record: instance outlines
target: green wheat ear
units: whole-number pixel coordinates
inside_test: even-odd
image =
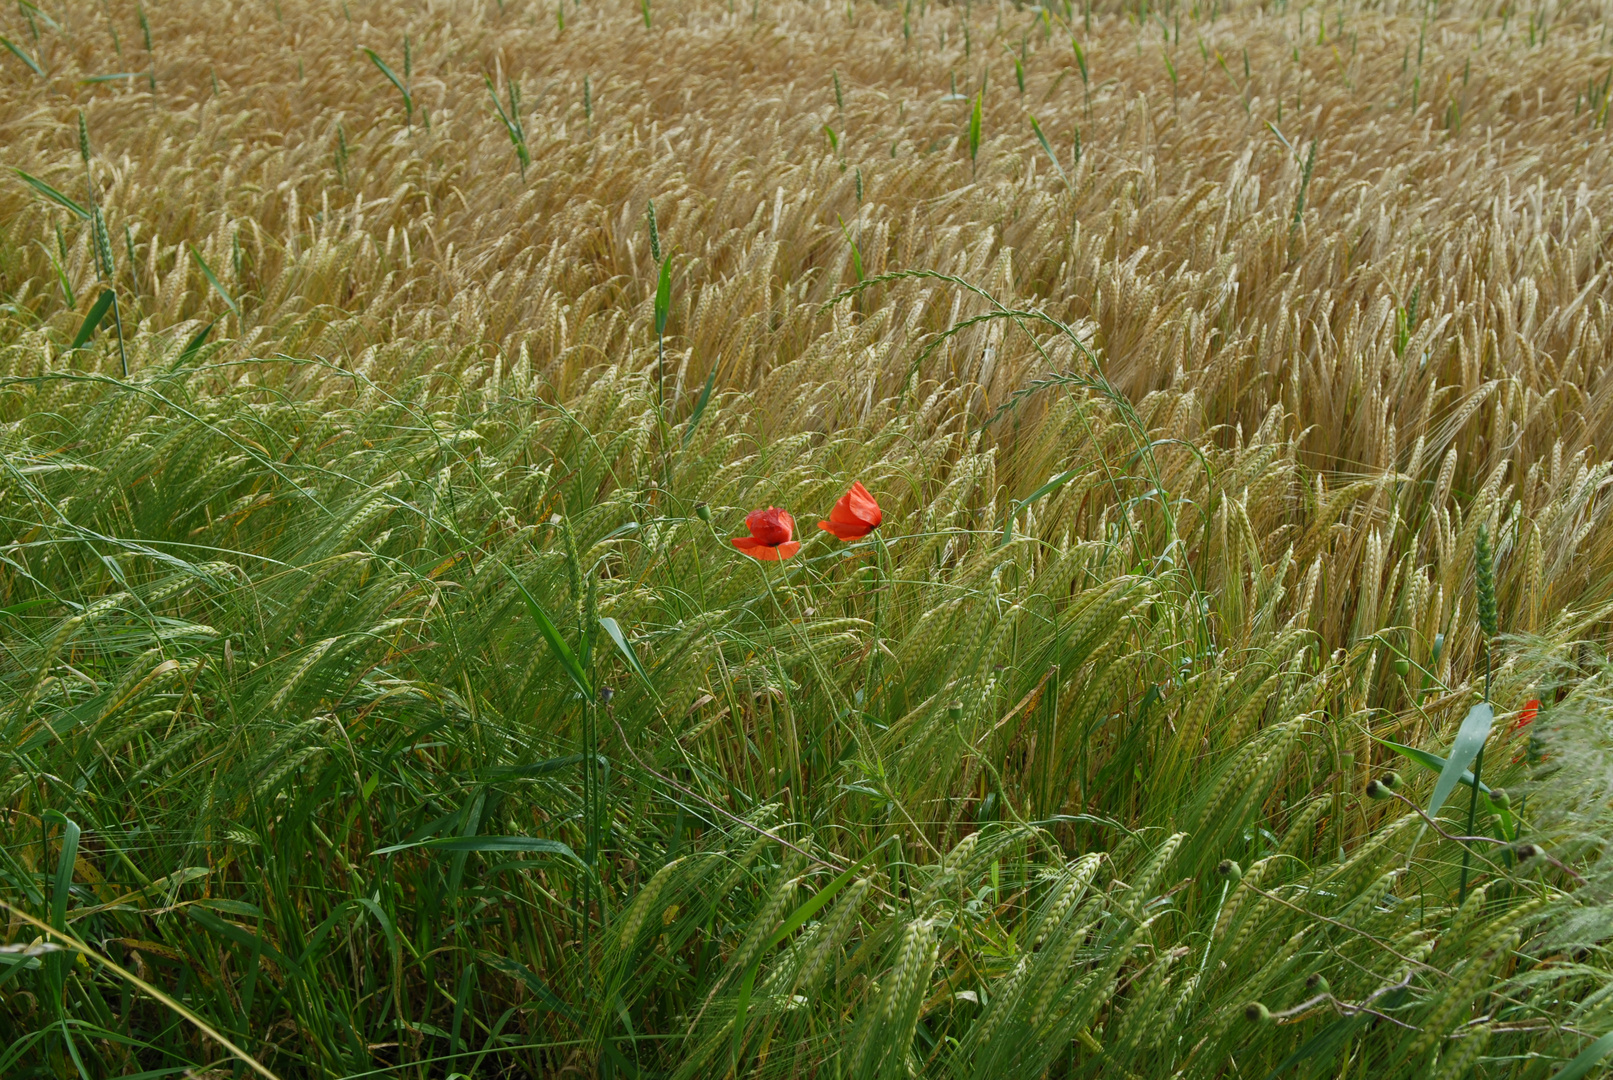
[[[98,203],[91,207],[94,246],[97,268],[102,277],[109,283],[116,277],[115,263],[105,220]]]
[[[662,260],[662,254],[655,210],[653,200],[648,201],[647,218],[651,248],[652,258],[658,265]]]

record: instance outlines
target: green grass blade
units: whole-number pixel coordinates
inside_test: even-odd
[[[1435,818],[1443,804],[1459,782],[1462,774],[1474,759],[1489,736],[1494,716],[1493,708],[1485,701],[1472,707],[1462,722],[1452,747],[1450,756],[1444,764],[1426,812],[1430,818]]]
[[[437,838],[393,845],[377,849],[369,854],[377,856],[418,848],[454,853],[485,852],[512,852],[554,855],[581,864],[581,860],[565,842],[544,838],[516,836],[455,836]]]
[[[865,277],[859,247],[842,217],[840,224],[843,235],[851,252],[854,273],[859,283],[863,281]]]
[[[277,964],[284,966],[291,966],[294,962],[264,936],[222,919],[212,913],[193,905],[184,909],[186,915],[210,933],[262,954]]]
[[[403,81],[375,51],[366,47],[362,51],[366,53],[373,63],[380,71],[395,87],[403,97],[407,111],[412,114],[412,96]]]
[[[839,875],[828,885],[795,909],[752,960],[743,976],[737,998],[731,1053],[731,1060],[736,1067],[743,1042],[745,1018],[756,975],[762,960],[779,944],[803,925],[820,910],[873,859],[885,845],[881,844]]]
[[[1042,485],[1030,495],[1016,504],[1016,511],[1023,508],[1056,491],[1082,472],[1083,468],[1077,467],[1066,471],[1051,479]]]
[[[1056,491],[1085,470],[1078,467],[1066,471],[1051,479],[1042,485],[1026,498],[1013,504],[1004,531],[1003,542],[1007,543],[1011,536],[1012,523],[1016,515],[1027,506]]]
[[[18,7],[46,24],[50,29],[60,31],[61,24],[40,8],[29,0],[18,0]]]
[[[66,913],[80,836],[80,828],[76,823],[58,811],[48,810],[41,815],[43,820],[60,825],[62,829],[61,845],[54,875],[51,908],[51,920],[54,927],[60,930],[66,929]]]
[[[1554,1075],[1550,1080],[1578,1080],[1586,1075],[1600,1063],[1601,1059],[1613,1050],[1613,1032],[1609,1032],[1591,1044]]]
[[[214,290],[225,303],[229,310],[239,318],[241,317],[241,310],[238,303],[224,287],[194,245],[188,245],[193,258]]]
[[[519,149],[521,145],[521,139],[516,125],[506,111],[493,83],[490,76],[484,74],[484,80],[499,119],[505,128],[513,146]]]
[[[103,290],[82,323],[68,351],[75,351],[86,346],[112,306],[114,295],[111,290]]]
[[[1073,189],[1073,185],[1044,134],[1035,116],[1028,114],[1030,124],[1035,135],[1050,161],[1066,184]]]
[[[584,754],[572,754],[563,756],[545,759],[523,766],[498,766],[479,774],[479,779],[490,781],[499,781],[529,779],[559,771],[576,766],[584,760]]]
[[[1442,773],[1447,764],[1447,760],[1427,751],[1407,746],[1385,739],[1377,739],[1380,743],[1436,773]],[[1479,780],[1478,788],[1483,797],[1487,813],[1497,813],[1500,818],[1501,834],[1510,841],[1515,838],[1516,832],[1510,807],[1497,804],[1490,797],[1492,793],[1490,786]],[[1472,770],[1464,770],[1457,782],[1472,788],[1475,780]]]
[[[475,970],[474,962],[463,967],[455,997],[448,1052],[448,1057],[452,1059],[458,1057],[465,1014],[465,1007],[470,996],[471,985]]]
[[[600,617],[599,623],[624,657],[633,671],[659,701],[659,695],[656,691],[649,677],[616,620],[610,617]]]
[[[686,425],[682,438],[682,445],[687,448],[709,403],[717,376],[719,363],[714,362],[698,399]]]
[[[60,1020],[60,1024],[62,1031],[62,1036],[78,1074],[82,1080],[90,1080],[90,1075],[85,1066],[69,1027],[65,1014]]]
[[[971,163],[976,159],[981,140],[983,95],[983,89],[976,96],[968,128],[968,138]]]
[[[42,965],[40,958],[32,957],[6,957],[1,961],[9,965],[4,970],[0,970],[0,988],[4,987],[14,978],[26,971],[38,971]]]
[[[45,73],[34,59],[25,51],[6,37],[0,35],[0,44],[17,57],[39,77],[44,77]]]
[[[671,276],[670,255],[662,261],[654,306],[654,315],[657,336],[664,334],[670,308]]]
[[[1341,1018],[1328,1025],[1298,1048],[1267,1075],[1266,1080],[1275,1080],[1292,1066],[1304,1060],[1329,1053],[1349,1040],[1354,1034],[1370,1017],[1365,1013],[1356,1016]]]
[[[62,265],[55,252],[44,245],[40,244],[41,249],[45,251],[50,262],[63,296],[64,305],[70,310],[76,308],[77,304],[75,293]]]
[[[205,343],[212,330],[216,326],[217,320],[215,319],[204,326],[191,337],[179,355],[175,367],[184,365]]]
[[[1436,773],[1442,773],[1448,760],[1431,752],[1408,746],[1385,739],[1378,739],[1377,741],[1412,761],[1425,767]],[[1473,773],[1469,770],[1462,773],[1458,782],[1471,787],[1474,782]],[[1480,781],[1479,790],[1487,796],[1491,793],[1490,786]]]
[[[581,1019],[574,1010],[526,966],[507,957],[483,954],[489,964],[522,983],[538,1000],[542,1009],[562,1014],[574,1023],[579,1023]]]
[[[524,599],[542,635],[576,687],[588,701],[593,699],[591,683],[579,660],[563,640],[554,624],[542,607],[526,588],[524,584],[506,567],[506,571]]]
[[[65,195],[46,182],[20,169],[12,169],[18,176],[43,196],[68,210],[81,219],[88,220],[91,216],[89,211],[79,203]]]

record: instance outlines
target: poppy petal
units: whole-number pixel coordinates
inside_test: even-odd
[[[866,525],[859,523],[844,523],[831,520],[818,522],[820,529],[833,535],[843,541],[849,542],[863,538],[870,531]]]
[[[882,522],[882,513],[878,503],[860,482],[854,482],[846,497],[848,508],[857,518],[872,527],[876,527]]]
[[[800,542],[788,541],[778,545],[758,545],[753,548],[744,549],[746,553],[761,561],[780,561],[796,554],[801,546]]]
[[[832,507],[829,517],[830,520],[838,524],[856,526],[864,524],[866,520],[856,515],[849,505],[848,497],[844,497]]]

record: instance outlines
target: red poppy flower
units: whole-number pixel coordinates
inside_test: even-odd
[[[1523,706],[1514,725],[1512,730],[1518,730],[1532,723],[1538,715],[1541,703],[1538,699],[1530,699]]]
[[[774,507],[753,511],[746,516],[746,524],[751,536],[732,538],[731,543],[742,552],[763,561],[778,561],[792,557],[799,551],[801,544],[793,539],[794,519],[787,511]]]
[[[847,542],[863,538],[882,523],[882,513],[878,503],[860,482],[856,482],[834,505],[827,521],[819,521],[819,528]]]

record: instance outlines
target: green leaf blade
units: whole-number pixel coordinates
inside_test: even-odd
[[[1048,158],[1064,181],[1067,187],[1073,188],[1070,178],[1059,161],[1048,140],[1045,136],[1035,116],[1027,114],[1033,131]]]
[[[218,321],[213,320],[205,325],[189,339],[177,358],[175,366],[182,366],[192,358],[202,347]]]
[[[718,372],[718,363],[714,362],[709,373],[700,395],[690,416],[682,436],[682,446],[687,447],[691,441],[710,400]]]
[[[514,573],[506,568],[506,572],[515,584],[547,643],[576,687],[588,701],[594,697],[591,682],[578,659],[561,637],[558,630],[543,608]]]
[[[374,65],[395,87],[406,99],[410,96],[403,82],[383,59],[373,50],[366,47],[361,51],[365,52]]]
[[[1428,817],[1435,818],[1443,804],[1460,781],[1463,773],[1473,761],[1489,736],[1494,721],[1494,710],[1488,702],[1480,702],[1471,708],[1460,726],[1449,756],[1442,769],[1427,809]]]
[[[41,195],[68,210],[82,220],[89,220],[91,216],[87,209],[46,182],[20,169],[12,170],[26,183]]]
[[[601,627],[611,639],[627,661],[632,670],[659,701],[659,696],[630,643],[627,640],[617,621],[610,617],[600,617],[599,622]]]
[[[188,245],[194,261],[203,273],[205,278],[230,310],[237,318],[241,318],[241,310],[239,304],[224,287],[200,253],[193,245]]]
[[[670,310],[671,276],[670,254],[661,265],[654,305],[654,314],[657,336],[664,334]]]
[[[1553,1076],[1550,1080],[1579,1080],[1590,1072],[1613,1048],[1613,1032],[1609,1032],[1591,1044]]]
[[[0,44],[19,59],[39,77],[45,77],[45,73],[36,61],[25,51],[9,39],[0,35]]]
[[[976,159],[981,140],[982,123],[983,91],[979,91],[976,96],[969,124],[968,132],[970,156],[972,162]]]
[[[82,323],[68,351],[76,351],[86,346],[112,306],[114,295],[111,290],[103,290]]]
[[[371,852],[374,857],[417,848],[454,853],[483,853],[514,852],[555,855],[581,865],[582,861],[568,845],[563,842],[546,838],[514,836],[473,836],[443,837],[388,846]]]

